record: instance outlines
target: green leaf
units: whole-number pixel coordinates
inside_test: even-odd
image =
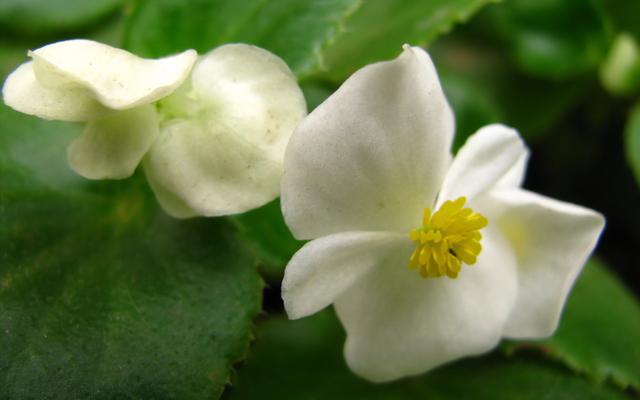
[[[594,259],[588,263],[572,291],[558,330],[553,337],[545,341],[530,343],[511,343],[506,346],[507,350],[512,352],[521,349],[539,349],[547,356],[563,362],[575,370],[584,373],[599,382],[609,379],[621,387],[633,386],[640,389],[640,347],[637,342],[640,337],[640,306],[629,291],[608,271],[600,261]]]
[[[262,207],[236,216],[229,217],[238,227],[242,236],[254,251],[260,261],[260,269],[266,279],[270,282],[279,284],[282,278],[285,266],[297,250],[301,247],[304,242],[295,240],[286,225],[281,212],[279,199],[278,199]]]
[[[419,46],[425,46],[440,35],[451,30],[454,25],[465,21],[485,5],[499,1],[500,0],[458,0],[416,1],[394,0],[366,1],[346,22],[344,31],[325,52],[327,75],[334,81],[341,81],[361,67],[372,62],[393,58],[400,54],[402,45],[406,43]]]
[[[312,111],[338,89],[338,85],[326,82],[321,82],[309,80],[302,82],[300,86],[303,91],[307,103],[308,111],[310,112]]]
[[[142,177],[116,182],[91,182],[74,175],[66,165],[65,148],[69,140],[80,132],[79,126],[36,119],[18,114],[3,106],[0,110],[0,248],[0,398],[213,398],[221,392],[229,377],[232,363],[244,356],[251,336],[252,318],[260,311],[261,281],[255,269],[255,261],[231,225],[224,219],[175,220],[161,212]]]
[[[640,102],[637,102],[631,110],[625,128],[625,151],[627,160],[633,171],[638,185],[640,185]]]
[[[531,400],[548,399],[621,399],[626,397],[612,389],[595,385],[561,366],[537,358],[525,357],[507,357],[496,354],[486,357],[464,360],[432,371],[424,375],[387,384],[372,384],[357,377],[348,371],[342,356],[344,334],[333,312],[326,310],[316,315],[297,321],[288,321],[283,318],[275,318],[258,326],[256,343],[245,367],[240,369],[237,379],[228,391],[229,399],[366,399],[489,399],[493,400],[508,399]],[[273,371],[281,371],[282,377],[275,378]]]
[[[112,13],[122,4],[124,0],[85,0],[79,1],[57,0],[1,0],[0,5],[0,30],[14,35],[25,35],[29,36],[44,35],[75,30],[89,26]]]
[[[535,76],[547,78],[562,79],[593,72],[603,59],[609,46],[610,38],[604,22],[591,2],[580,0],[543,0],[539,1],[523,0],[512,0],[492,9],[492,18],[487,20],[486,27],[492,31],[496,30],[510,49],[515,60],[524,71]]]
[[[0,40],[0,80],[4,81],[8,74],[14,70],[19,65],[27,61],[27,47],[23,46],[22,43],[16,44],[10,41]]]
[[[490,90],[487,90],[478,82],[463,74],[449,73],[442,71],[440,74],[443,89],[454,111],[456,124],[455,125],[456,130],[453,147],[454,153],[465,143],[467,138],[481,127],[491,123],[501,122],[505,119],[497,103]]]
[[[127,49],[144,56],[156,57],[192,48],[202,53],[222,44],[233,42],[249,43],[262,47],[280,56],[298,76],[303,77],[317,70],[322,62],[321,54],[324,47],[335,37],[344,19],[360,6],[360,0],[331,0],[323,1],[289,0],[270,1],[258,0],[239,1],[233,0],[148,0],[142,2],[131,18],[125,41]]]

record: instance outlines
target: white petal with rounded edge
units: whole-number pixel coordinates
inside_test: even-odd
[[[196,119],[177,121],[162,129],[159,137],[154,143],[144,161],[145,170],[154,190],[162,205],[170,205],[165,211],[176,217],[185,217],[186,210],[194,210],[198,215],[209,216],[218,216],[243,212],[263,205],[277,197],[282,170],[280,164],[266,157],[264,153],[252,144],[246,142],[238,135],[230,134],[229,127],[218,124],[214,121],[201,121]]]
[[[329,305],[360,278],[382,264],[388,259],[408,259],[414,246],[407,236],[396,233],[384,232],[347,232],[326,236],[309,242],[296,253],[287,265],[282,285],[282,297],[289,318],[296,319],[315,313]]]
[[[491,188],[503,178],[516,182],[522,179],[524,171],[522,163],[526,161],[526,155],[528,151],[519,135],[515,130],[499,124],[493,124],[482,128],[468,138],[465,144],[460,148],[449,169],[444,180],[438,200],[438,208],[445,200],[452,200],[464,195],[469,201],[478,194]]]
[[[45,87],[37,81],[33,71],[33,62],[28,62],[23,64],[10,74],[4,84],[2,91],[4,103],[17,111],[27,114],[34,115],[41,118],[68,121],[87,121],[98,117],[107,115],[111,111],[96,101],[86,89],[81,88],[54,89]]]
[[[209,108],[202,112],[229,128],[229,135],[238,136],[244,141],[262,150],[264,155],[282,165],[286,146],[296,126],[307,114],[305,99],[295,77],[283,60],[268,51],[255,46],[243,44],[230,44],[221,46],[204,55],[194,68],[192,80],[192,87],[200,102]]]
[[[34,71],[39,82],[50,88],[60,88],[79,87],[86,88],[101,103],[109,108],[122,110],[157,101],[173,92],[188,76],[197,58],[197,53],[192,49],[179,54],[155,60],[140,58],[126,51],[90,40],[77,39],[53,43],[29,53],[34,61]]]
[[[562,202],[520,189],[497,189],[490,192],[481,200],[488,216],[490,223],[499,226],[515,251],[518,264],[518,295],[516,304],[505,327],[505,336],[513,338],[540,338],[549,336],[555,331],[568,294],[575,280],[595,246],[604,225],[604,219],[602,215],[592,210],[568,203]]]
[[[185,202],[158,182],[153,172],[149,172],[149,163],[143,161],[143,166],[147,180],[147,181],[155,194],[156,198],[164,210],[170,215],[176,218],[190,218],[198,216],[198,212],[189,207]]]
[[[421,220],[423,208],[432,206],[450,159],[450,147],[454,128],[453,115],[442,91],[436,71],[428,55],[422,49],[407,47],[396,60],[369,65],[356,72],[331,96],[302,121],[292,137],[285,155],[285,171],[282,187],[282,209],[288,226],[298,239],[308,239],[343,231],[366,230],[390,230],[405,233]]]
[[[527,166],[529,159],[530,155],[529,151],[526,147],[525,151],[521,153],[518,159],[513,165],[505,174],[504,176],[497,181],[494,187],[509,188],[516,188],[521,187],[524,181],[526,173]]]
[[[499,235],[487,228],[483,240],[483,250],[474,266],[464,265],[457,279],[441,278],[422,279],[417,271],[408,269],[406,265],[408,255],[387,262],[368,273],[335,301],[336,311],[347,332],[347,339],[344,350],[347,363],[354,372],[372,381],[383,382],[421,373],[461,357],[483,353],[493,348],[500,340],[503,327],[515,301],[517,281],[514,255]]]
[[[106,117],[90,121],[87,125],[82,135],[76,139],[69,145],[67,153],[69,163],[72,169],[86,178],[93,179],[122,179],[131,176],[159,133],[158,118],[154,105],[146,105],[134,109],[116,112]]]
[[[160,102],[160,109],[165,118],[160,137],[153,146],[145,162],[145,168],[156,194],[169,213],[177,217],[191,216],[190,210],[200,215],[217,216],[243,212],[263,205],[277,197],[279,193],[285,146],[295,126],[307,114],[304,97],[293,75],[284,62],[269,52],[250,45],[224,45],[206,54],[194,68],[191,81],[172,95]]]

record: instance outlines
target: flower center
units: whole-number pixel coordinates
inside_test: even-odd
[[[418,269],[422,278],[447,276],[453,279],[457,278],[462,263],[473,265],[482,249],[480,242],[482,237],[480,230],[488,225],[488,220],[482,215],[469,208],[463,208],[466,201],[466,197],[461,197],[453,201],[445,201],[433,215],[428,207],[424,209],[422,227],[411,230],[409,237],[416,243],[416,247],[409,260],[409,267]]]
[[[162,122],[170,121],[176,119],[192,119],[197,118],[205,112],[206,105],[193,88],[190,82],[185,82],[175,91],[168,96],[158,101],[156,105],[158,111]]]

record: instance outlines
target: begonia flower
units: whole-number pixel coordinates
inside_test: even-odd
[[[278,196],[285,146],[295,126],[307,114],[304,98],[293,74],[281,59],[265,50],[245,44],[232,44],[219,47],[199,57],[194,49],[156,60],[140,58],[126,51],[88,40],[79,39],[53,43],[28,53],[32,60],[19,66],[7,79],[3,88],[4,102],[15,110],[47,119],[87,123],[84,132],[68,146],[68,162],[74,171],[88,179],[122,179],[131,176],[142,160],[149,181],[159,201],[168,213],[176,217],[215,216],[242,212],[262,205]]]
[[[568,293],[603,229],[605,219],[596,211],[539,195],[521,188],[529,152],[516,131],[503,125],[488,125],[470,137],[453,159],[451,150],[455,121],[430,58],[421,48],[407,46],[396,60],[369,65],[356,72],[338,90],[301,122],[292,136],[286,152],[281,198],[285,221],[297,239],[312,239],[292,257],[286,269],[281,292],[288,316],[293,319],[309,316],[332,304],[347,333],[344,352],[347,363],[356,374],[378,383],[417,374],[462,357],[481,354],[493,349],[502,338],[527,339],[547,337],[555,331]]]

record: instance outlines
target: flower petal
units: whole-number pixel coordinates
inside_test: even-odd
[[[439,205],[446,201],[464,196],[471,199],[478,194],[491,188],[499,182],[503,184],[512,184],[522,180],[524,173],[523,163],[526,163],[526,155],[528,151],[519,135],[515,130],[499,124],[493,124],[482,128],[472,135],[458,152],[450,167],[444,180],[438,201]],[[500,181],[503,177],[506,181]]]
[[[112,109],[122,110],[153,102],[170,94],[187,78],[197,58],[197,53],[192,49],[176,55],[155,60],[140,58],[126,51],[96,42],[88,40],[77,39],[53,43],[29,53],[34,61],[34,71],[39,82],[50,88],[59,88],[80,87],[85,88],[102,104]]]
[[[555,331],[568,294],[576,278],[596,244],[604,225],[604,219],[602,215],[592,210],[568,203],[562,202],[520,189],[498,189],[488,193],[484,202],[494,212],[487,212],[490,222],[498,225],[510,242],[516,253],[518,265],[518,297],[505,328],[505,336],[513,338],[540,338],[549,336]]]
[[[11,73],[5,82],[2,91],[4,103],[17,111],[42,118],[69,121],[87,121],[108,114],[110,111],[93,98],[88,90],[80,87],[62,89],[48,88],[38,82],[33,71],[33,62],[27,62],[18,67],[15,71]]]
[[[508,188],[517,188],[521,187],[524,181],[526,173],[526,170],[530,155],[529,151],[526,147],[525,149],[520,155],[518,159],[506,173],[496,182],[495,187]]]
[[[282,165],[286,146],[296,126],[307,114],[305,98],[295,76],[279,57],[259,47],[243,44],[229,44],[217,48],[203,56],[194,69],[192,83],[194,90],[202,103],[208,104],[212,117],[230,130],[229,134],[237,135],[260,149],[275,162]]]
[[[329,235],[309,242],[295,254],[287,266],[282,284],[282,297],[289,318],[296,319],[315,313],[329,305],[352,285],[362,276],[381,264],[390,257],[408,260],[414,244],[405,235],[385,232],[348,232]]]
[[[169,213],[177,217],[189,216],[189,209],[198,215],[215,216],[239,213],[263,205],[277,197],[279,193],[285,146],[294,128],[306,113],[304,98],[295,78],[283,61],[267,51],[248,45],[227,45],[216,49],[204,56],[194,68],[192,81],[160,103],[161,112],[170,117],[163,122],[160,138],[154,143],[145,162],[145,169],[156,194]]]
[[[176,218],[190,218],[198,216],[198,212],[189,207],[184,201],[169,190],[158,181],[153,173],[150,173],[149,163],[143,161],[143,166],[147,180],[150,186],[155,194],[156,198],[164,210],[170,215]]]
[[[404,52],[395,60],[369,65],[356,72],[331,96],[303,120],[292,137],[285,156],[285,171],[282,187],[282,208],[287,224],[297,238],[308,239],[343,231],[396,231],[405,233],[421,220],[422,208],[432,206],[450,159],[449,151],[453,133],[453,115],[443,93],[434,67],[427,53],[420,49],[406,46]]]
[[[421,278],[415,270],[407,270],[405,258],[388,259],[386,263],[365,275],[335,302],[336,311],[347,332],[347,339],[344,352],[348,364],[354,372],[372,381],[383,382],[421,373],[447,362],[466,356],[483,353],[493,348],[501,338],[502,330],[516,298],[516,276],[514,256],[500,235],[487,228],[483,241],[484,249],[474,266],[464,266],[457,279],[441,278]]]
[[[68,148],[68,161],[72,169],[82,176],[91,179],[122,179],[131,176],[157,136],[159,131],[157,111],[153,105],[146,105],[134,109],[116,112],[106,117],[90,121],[87,125],[82,135],[73,141]]]
[[[217,216],[238,213],[263,205],[277,197],[282,166],[268,158],[257,148],[246,142],[238,135],[233,135],[228,128],[213,121],[183,120],[174,123],[162,129],[160,136],[152,146],[144,162],[145,171],[158,198],[166,197],[167,194],[181,201],[184,206],[195,211],[198,215]],[[165,210],[175,217],[182,217],[169,209]],[[176,203],[167,199],[163,199],[160,204]]]

